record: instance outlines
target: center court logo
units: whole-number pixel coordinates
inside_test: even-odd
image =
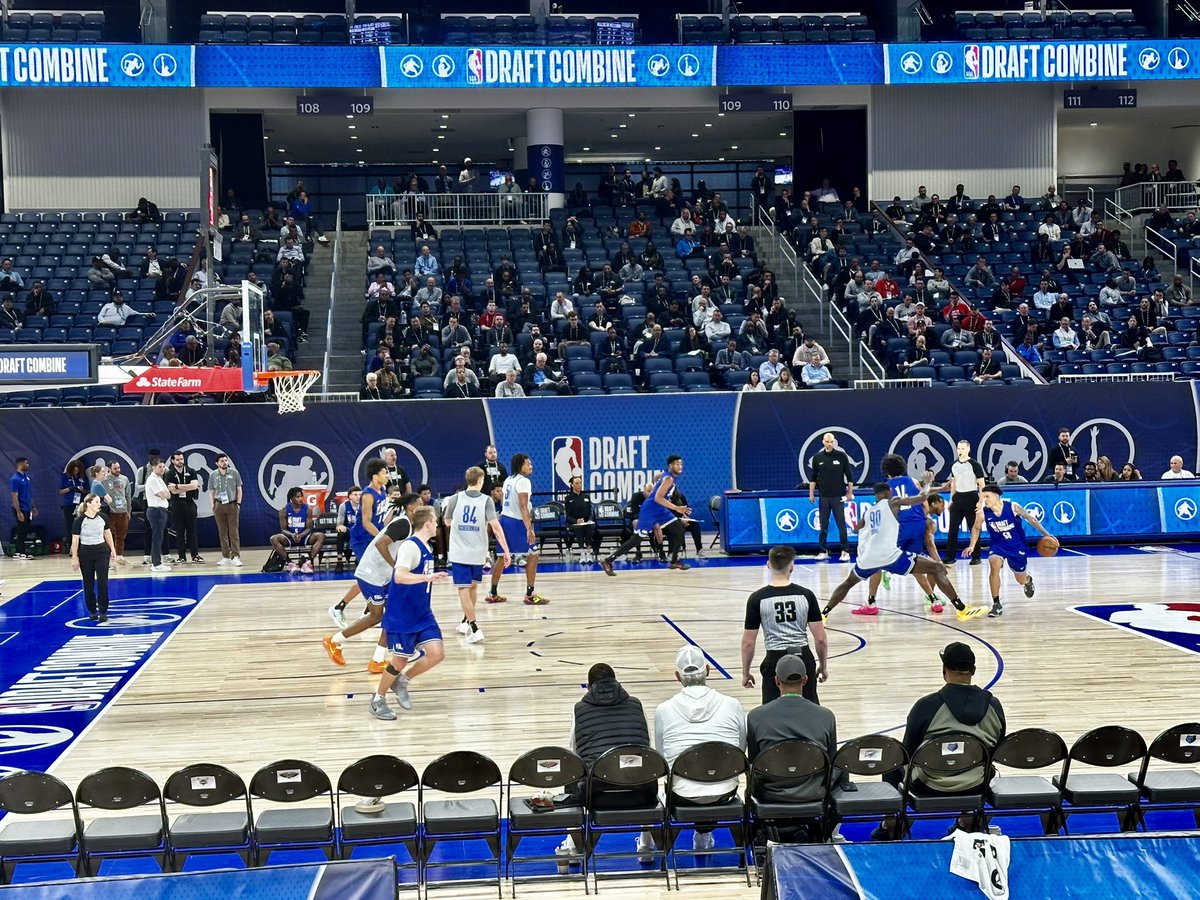
[[[277,445],[264,455],[258,471],[258,483],[261,494],[268,504],[277,510],[282,509],[287,503],[287,493],[291,488],[312,484],[326,485],[332,488],[334,481],[334,469],[329,457],[321,449],[310,443],[298,441],[289,441]]]
[[[1186,602],[1149,602],[1145,603],[1102,605],[1083,605],[1070,607],[1071,611],[1088,618],[1095,619],[1116,628],[1134,633],[1153,641],[1195,654],[1200,654],[1200,603]]]
[[[389,448],[396,451],[396,465],[405,471],[414,489],[419,485],[429,482],[429,469],[423,454],[412,444],[398,437],[394,437],[377,441],[362,449],[355,462],[352,478],[360,485],[366,485],[365,466],[370,459],[382,458],[384,451]]]

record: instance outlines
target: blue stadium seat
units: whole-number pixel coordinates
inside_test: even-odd
[[[631,375],[624,373],[607,373],[603,379],[604,385],[609,394],[624,393],[633,393],[634,389]]]
[[[586,395],[596,395],[604,393],[602,386],[601,377],[593,372],[591,373],[583,373],[577,374],[574,378],[573,384],[576,394],[583,396]]]

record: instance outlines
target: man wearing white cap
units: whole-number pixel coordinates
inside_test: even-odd
[[[672,764],[679,755],[697,744],[713,741],[725,742],[744,750],[746,745],[746,714],[740,702],[707,686],[706,681],[710,670],[704,653],[696,645],[686,645],[677,652],[675,663],[675,676],[683,687],[676,695],[659,705],[655,714],[655,748]],[[667,801],[680,805],[704,806],[726,802],[737,794],[739,781],[735,778],[722,783],[699,783],[678,777],[673,783],[673,795]],[[694,850],[705,850],[714,848],[712,829],[696,828],[693,843]]]

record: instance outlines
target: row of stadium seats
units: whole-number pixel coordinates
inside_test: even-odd
[[[857,14],[786,15],[737,15],[730,20],[730,37],[733,42],[741,44],[786,43],[811,43],[874,42],[877,38],[866,15]],[[721,16],[680,16],[680,33],[684,44],[722,43],[724,24]]]
[[[3,30],[4,41],[16,43],[97,43],[105,40],[105,16],[103,12],[78,13],[72,12],[33,12],[13,11],[8,13],[7,20]]]
[[[1149,30],[1139,23],[1134,12],[1105,10],[1091,12],[1083,10],[1068,12],[1064,10],[1043,14],[1036,12],[960,12],[955,14],[954,23],[957,36],[968,41],[1117,39],[1143,39],[1149,37]]]
[[[223,43],[334,44],[343,45],[350,42],[345,15],[247,15],[239,14],[217,15],[207,14],[200,17],[199,43]]]
[[[583,16],[550,15],[546,17],[543,26],[531,15],[458,16],[448,15],[442,17],[443,39],[449,45],[514,44],[584,45],[598,43],[598,28],[621,25],[632,28],[636,40],[638,16],[600,17],[594,19]]]

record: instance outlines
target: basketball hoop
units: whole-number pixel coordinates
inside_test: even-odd
[[[316,370],[266,370],[254,373],[255,382],[263,386],[274,386],[279,413],[283,414],[299,412],[305,409],[305,398],[307,393],[320,377],[320,372]]]

